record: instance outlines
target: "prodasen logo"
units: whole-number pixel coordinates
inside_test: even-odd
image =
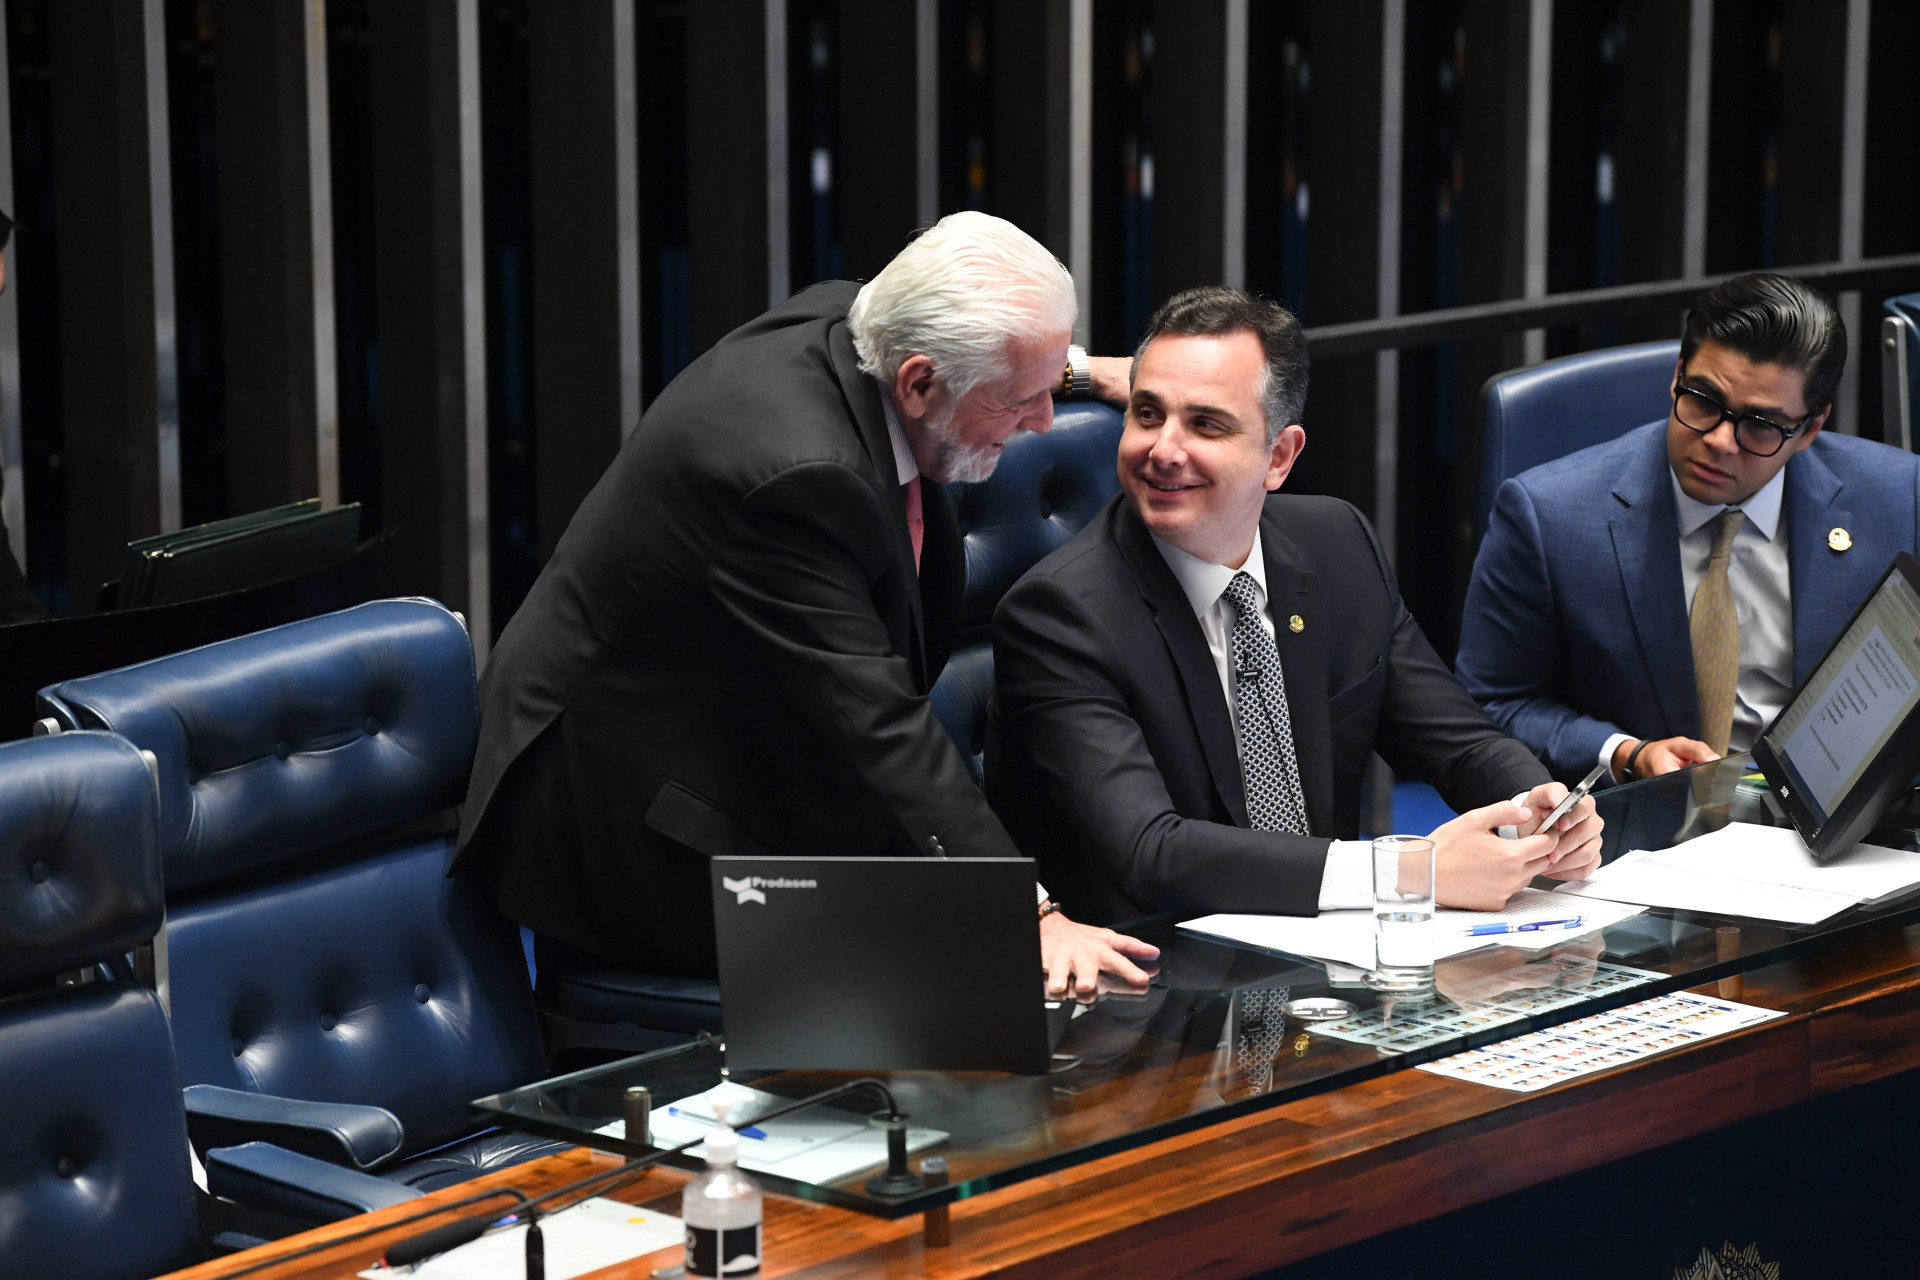
[[[796,878],[748,876],[737,880],[722,876],[722,884],[725,889],[736,894],[737,905],[751,902],[765,904],[767,900],[763,889],[818,889],[817,880]]]
[[[766,900],[763,892],[753,886],[753,877],[746,877],[736,880],[722,876],[722,882],[725,889],[737,894],[737,904],[756,902],[764,904]]]

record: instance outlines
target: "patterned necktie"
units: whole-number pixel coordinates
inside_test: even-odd
[[[1243,571],[1236,573],[1223,595],[1236,610],[1231,647],[1236,678],[1235,691],[1247,809],[1251,826],[1257,830],[1309,834],[1282,669],[1275,642],[1260,623],[1260,590],[1251,575]]]
[[[909,482],[902,486],[904,498],[906,516],[917,574],[920,566],[924,535],[924,514],[921,476],[917,474]]]
[[[1715,517],[1712,548],[1706,571],[1697,586],[1690,610],[1690,634],[1699,706],[1701,741],[1723,756],[1729,744],[1740,657],[1738,620],[1728,575],[1733,541],[1746,516],[1739,510],[1729,510]]]
[[[1273,1064],[1285,1046],[1286,1024],[1284,1009],[1290,998],[1290,986],[1236,990],[1232,997],[1235,1020],[1232,1049],[1234,1063],[1245,1091],[1251,1095],[1263,1094],[1272,1088]]]

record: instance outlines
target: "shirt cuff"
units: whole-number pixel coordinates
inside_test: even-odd
[[[1373,905],[1371,855],[1371,842],[1364,840],[1335,840],[1330,843],[1323,867],[1323,877],[1319,894],[1318,909],[1322,911],[1335,910],[1370,909]]]
[[[1619,745],[1632,740],[1631,734],[1617,733],[1607,738],[1600,751],[1596,764],[1608,769],[1607,777],[1614,782],[1622,781],[1612,773],[1611,763],[1613,756]]]
[[[1048,900],[1049,896],[1043,885],[1036,882],[1036,888],[1037,896],[1036,905],[1042,905]]]

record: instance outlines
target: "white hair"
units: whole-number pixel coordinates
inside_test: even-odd
[[[904,362],[914,354],[928,356],[948,393],[955,398],[1010,371],[1009,345],[1070,332],[1077,316],[1077,301],[1070,273],[1048,250],[1009,221],[968,210],[948,215],[909,243],[858,294],[849,312],[849,325],[862,370],[890,385]]]

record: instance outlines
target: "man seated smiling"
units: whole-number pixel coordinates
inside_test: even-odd
[[[1462,815],[1435,831],[1439,899],[1445,905],[1493,910],[1537,874],[1583,879],[1598,864],[1601,821],[1585,799],[1550,832],[1503,840],[1500,825],[1531,829],[1566,792],[1529,751],[1493,726],[1438,658],[1400,599],[1387,559],[1365,517],[1339,499],[1277,493],[1305,445],[1306,341],[1296,318],[1275,303],[1216,286],[1179,294],[1154,315],[1137,352],[1117,468],[1123,491],[1077,536],[1039,564],[1008,593],[994,616],[995,695],[985,750],[988,798],[1020,848],[1038,859],[1047,888],[1083,921],[1108,922],[1157,911],[1303,914],[1372,905],[1369,856],[1357,836],[1361,775],[1376,749],[1401,776],[1428,779]]]

